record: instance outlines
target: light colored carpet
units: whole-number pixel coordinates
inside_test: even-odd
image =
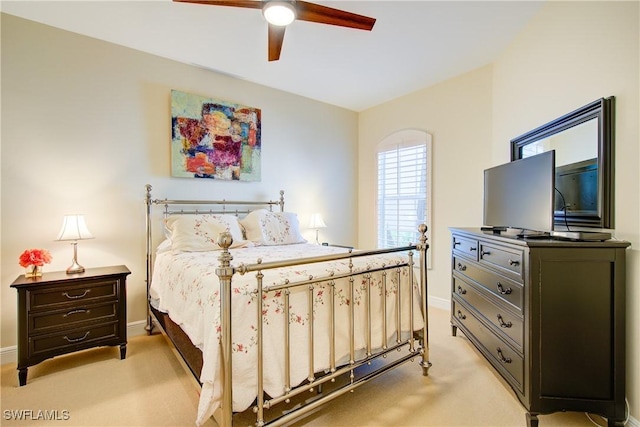
[[[1,426],[193,426],[198,402],[198,389],[190,374],[185,371],[162,335],[130,337],[126,360],[119,360],[118,348],[100,348],[54,358],[30,368],[26,387],[18,387],[16,364],[3,365],[1,371]],[[422,376],[422,370],[416,362],[406,364],[344,396],[296,424],[314,426],[525,426],[525,411],[511,390],[461,333],[452,338],[448,311],[430,308],[430,359],[433,364],[427,377]],[[594,426],[583,413],[557,413],[540,416],[540,426]],[[234,420],[244,426],[253,423],[249,415],[245,413]],[[15,413],[29,414],[22,410],[31,410],[31,419],[14,420]],[[38,419],[39,411],[49,411],[47,416],[60,419],[45,421]],[[592,416],[599,425],[607,425],[600,417]],[[217,426],[210,419],[206,427]]]

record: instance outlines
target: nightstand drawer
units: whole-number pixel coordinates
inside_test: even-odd
[[[117,288],[118,282],[112,279],[106,279],[98,282],[94,281],[90,283],[80,283],[76,284],[37,290],[29,291],[30,310],[49,309],[62,303],[85,304],[100,299],[117,299]]]
[[[78,349],[92,346],[93,342],[98,341],[104,341],[110,338],[118,339],[118,322],[94,325],[90,327],[75,329],[54,334],[35,336],[30,338],[30,354],[37,357],[39,354],[48,352],[59,353],[67,353],[71,348]]]
[[[48,312],[31,315],[29,325],[29,333],[42,333],[52,329],[66,326],[67,329],[75,327],[79,324],[85,322],[91,322],[95,323],[99,321],[102,323],[118,320],[118,301],[95,305],[76,305],[63,310],[58,310],[54,312]]]

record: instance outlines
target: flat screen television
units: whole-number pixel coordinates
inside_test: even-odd
[[[553,229],[554,224],[555,176],[555,151],[551,150],[543,153],[490,168],[484,171],[484,225],[496,232],[509,228],[521,230],[520,234],[524,236],[550,233]]]

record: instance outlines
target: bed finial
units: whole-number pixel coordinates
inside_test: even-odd
[[[222,251],[218,259],[220,262],[221,271],[217,271],[218,275],[222,274],[224,276],[229,275],[229,279],[233,272],[231,271],[225,271],[230,267],[230,263],[233,258],[229,252],[229,249],[233,243],[233,239],[231,233],[227,232],[223,232],[219,234],[217,242],[220,247],[221,247]]]
[[[231,233],[227,232],[224,232],[220,233],[217,241],[218,245],[225,251],[232,245],[233,241],[233,239]]]
[[[284,190],[280,190],[280,199],[279,204],[281,213],[282,212],[284,212]]]
[[[419,240],[421,245],[423,245],[427,243],[427,238],[426,233],[428,229],[427,225],[423,223],[422,223],[418,225],[418,230],[420,234]]]
[[[152,187],[150,184],[146,184],[145,186],[146,190],[146,196],[145,200],[147,205],[150,205],[151,201],[151,193]]]

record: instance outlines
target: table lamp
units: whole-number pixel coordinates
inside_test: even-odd
[[[319,228],[325,228],[327,227],[323,220],[323,219],[320,213],[315,213],[311,215],[309,227],[316,230],[316,244],[320,244],[319,241],[318,236]]]
[[[71,274],[84,272],[85,268],[77,263],[77,246],[78,240],[92,239],[93,237],[86,226],[84,218],[84,215],[78,214],[71,215],[64,215],[63,224],[59,234],[56,240],[61,241],[72,241],[73,249],[73,257],[72,264],[66,271],[67,274]]]

